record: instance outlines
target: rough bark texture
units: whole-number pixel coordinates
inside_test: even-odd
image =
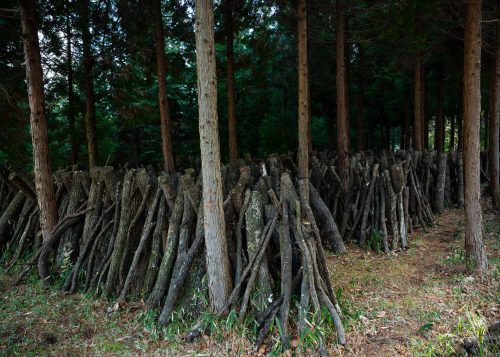
[[[233,44],[234,36],[233,18],[234,6],[234,0],[226,0],[225,9],[225,19],[226,41],[227,67],[227,97],[228,119],[229,141],[229,157],[230,163],[236,162],[238,155],[237,124],[235,105],[235,89],[234,66],[234,48]]]
[[[482,215],[480,201],[480,115],[481,107],[480,84],[481,56],[481,0],[469,0],[467,6],[465,30],[464,59],[464,119],[463,146],[465,189],[464,188],[466,218],[465,245],[466,256],[476,264],[477,271],[481,274],[487,266],[486,252],[482,239]]]
[[[70,8],[70,1],[66,0],[65,7],[66,5],[66,43],[67,65],[67,74],[68,96],[68,102],[67,113],[69,125],[69,129],[71,150],[71,163],[74,164],[77,162],[78,156],[78,146],[76,138],[75,127],[74,99],[73,80],[73,72],[72,49],[72,43],[71,45],[72,37],[71,25]]]
[[[298,172],[299,180],[307,183],[309,172],[309,103],[309,88],[307,46],[308,37],[307,34],[307,9],[305,0],[298,0],[297,5],[298,22],[297,23],[298,51],[298,139],[299,143],[298,152]],[[308,197],[308,185],[301,185],[301,193],[304,197]]]
[[[28,91],[30,110],[31,134],[33,149],[34,165],[35,185],[40,213],[40,225],[42,230],[43,238],[47,240],[50,233],[56,224],[57,220],[57,211],[54,187],[54,181],[50,171],[48,143],[48,134],[47,121],[45,113],[45,107],[43,83],[43,76],[41,64],[40,50],[38,38],[38,30],[36,22],[35,3],[33,0],[25,0],[20,1],[21,21],[22,25],[26,71],[26,78],[28,85]]]
[[[91,36],[89,28],[90,24],[89,11],[89,0],[83,0],[81,12],[82,20],[82,27],[83,58],[84,68],[85,92],[86,113],[85,111],[85,127],[87,143],[88,163],[90,168],[97,165],[98,158],[96,124],[95,104],[93,78],[93,61],[94,61],[91,48]]]
[[[336,5],[336,32],[336,82],[337,122],[337,152],[339,163],[339,170],[342,175],[346,175],[348,170],[349,142],[349,130],[347,114],[347,97],[346,78],[345,55],[345,37],[344,14],[344,0],[337,0]]]
[[[218,132],[217,95],[216,64],[215,59],[214,29],[213,4],[211,0],[195,0],[196,9],[195,34],[197,55],[196,60],[197,64],[199,119],[200,145],[202,169],[203,205],[208,284],[211,306],[214,311],[219,312],[223,309],[231,288],[231,277],[229,266],[223,208],[222,185],[220,163],[220,148]]]
[[[495,57],[494,61],[493,78],[489,79],[495,83],[491,87],[494,93],[490,93],[490,97],[492,108],[489,120],[489,165],[490,191],[496,208],[500,210],[500,165],[499,161],[500,157],[500,146],[499,142],[500,138],[500,22],[497,21],[496,26]],[[500,18],[500,0],[497,0],[497,18]]]
[[[156,49],[157,74],[158,80],[158,100],[160,111],[160,118],[162,142],[162,150],[164,162],[164,169],[168,172],[175,172],[175,166],[173,157],[172,146],[170,131],[170,114],[167,93],[167,83],[166,81],[167,69],[164,50],[165,47],[163,22],[161,10],[161,0],[153,0],[153,7]]]

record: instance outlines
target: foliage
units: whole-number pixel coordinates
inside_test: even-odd
[[[78,144],[78,163],[86,165],[86,150],[84,125],[85,107],[82,46],[82,29],[87,25],[91,28],[97,120],[97,130],[100,164],[122,164],[126,162],[157,165],[161,160],[155,50],[152,15],[149,3],[133,0],[90,1],[90,24],[82,23],[81,11],[82,1],[58,0],[38,3],[41,50],[45,80],[46,109],[49,121],[50,156],[53,170],[70,162],[69,112],[74,113],[76,121],[75,138]],[[443,73],[445,80],[445,112],[448,129],[452,120],[460,119],[463,13],[463,2],[444,2],[435,0],[375,1],[349,1],[346,9],[350,130],[352,141],[358,137],[356,122],[358,115],[365,127],[367,146],[375,150],[399,147],[405,113],[411,112],[414,58],[416,53],[423,53],[426,70],[427,96],[426,113],[432,130],[435,110],[435,77]],[[234,13],[235,50],[236,111],[240,155],[247,153],[257,156],[296,150],[297,112],[296,26],[294,3],[281,0],[267,1],[254,0],[246,2],[237,0]],[[166,39],[165,52],[168,64],[168,83],[174,155],[179,159],[198,156],[196,69],[194,43],[194,5],[192,1],[161,0]],[[0,161],[8,160],[15,166],[31,172],[31,149],[20,23],[16,12],[2,13],[0,19],[0,46],[7,50],[0,52],[0,69],[2,76],[0,87]],[[309,13],[309,47],[312,135],[314,147],[321,150],[335,145],[335,8],[333,1],[311,3]],[[219,126],[223,159],[227,159],[228,143],[225,32],[223,9],[226,0],[215,3],[215,24],[218,85]],[[485,56],[489,58],[494,37],[494,23],[484,22]],[[74,74],[75,104],[69,109],[67,80],[70,69]],[[494,3],[485,2],[484,19],[494,18]],[[71,35],[72,63],[70,67],[66,50],[67,36]],[[9,0],[2,6],[7,9],[16,7],[16,2]],[[429,137],[431,147],[434,136],[431,129]],[[448,134],[445,145],[451,145]],[[487,93],[487,80],[482,90]],[[359,88],[364,83],[364,94]]]

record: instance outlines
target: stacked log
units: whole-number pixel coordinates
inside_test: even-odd
[[[433,211],[440,212],[446,206],[463,205],[463,182],[460,155],[454,152],[446,155],[429,152],[384,152],[377,156],[370,152],[356,153],[350,158],[349,174],[340,178],[336,171],[337,157],[327,152],[315,153],[311,160],[308,200],[300,197],[294,159],[287,155],[272,155],[264,161],[248,159],[223,168],[224,209],[228,246],[234,285],[224,312],[237,311],[240,321],[250,314],[255,317],[260,327],[256,345],[263,343],[272,325],[277,321],[283,346],[290,344],[290,316],[292,294],[299,296],[298,333],[305,333],[314,317],[321,325],[321,309],[326,308],[334,322],[338,343],[346,343],[339,310],[326,262],[325,247],[338,254],[346,253],[348,243],[386,252],[409,248],[409,234],[417,227],[426,228],[434,223]],[[195,290],[206,293],[203,216],[199,167],[175,174],[156,173],[152,167],[115,170],[111,167],[95,167],[89,173],[74,167],[57,171],[54,176],[60,220],[47,241],[42,243],[33,186],[29,177],[2,166],[0,170],[0,247],[3,263],[10,268],[16,265],[24,266],[19,282],[31,266],[38,266],[39,276],[48,283],[60,282],[66,291],[95,291],[118,301],[144,300],[147,308],[158,311],[160,324],[169,325],[175,308],[191,304]],[[206,307],[194,305],[190,307],[194,315]],[[319,351],[325,352],[324,341],[320,338]]]

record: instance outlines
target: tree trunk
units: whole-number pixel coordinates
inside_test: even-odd
[[[223,208],[222,185],[220,163],[220,147],[218,134],[217,87],[215,54],[214,33],[213,0],[195,0],[196,15],[195,28],[198,89],[200,146],[202,167],[203,205],[206,252],[207,265],[208,287],[212,309],[217,313],[223,310],[231,289],[231,276],[229,265]]]
[[[308,184],[309,168],[309,89],[307,47],[307,15],[306,0],[298,0],[297,5],[298,20],[297,25],[298,51],[298,140],[299,144],[298,153],[298,176],[299,182],[305,183],[300,185],[301,195],[309,201],[309,188]]]
[[[226,0],[225,13],[226,39],[227,69],[227,94],[229,141],[229,157],[230,163],[236,162],[238,155],[237,130],[236,122],[235,103],[235,90],[234,67],[234,52],[233,47],[234,37],[233,20],[234,0]]]
[[[337,0],[336,5],[337,32],[336,37],[336,68],[337,108],[337,153],[339,164],[339,170],[342,175],[346,175],[348,171],[349,141],[349,136],[347,118],[347,105],[346,82],[345,78],[346,74],[345,61],[345,52],[344,48],[345,44],[344,11],[344,0]]]
[[[153,0],[153,9],[155,25],[156,58],[157,65],[158,87],[158,100],[160,111],[160,117],[162,144],[162,150],[164,162],[164,169],[168,172],[175,172],[175,167],[172,150],[172,145],[170,131],[170,116],[168,99],[167,94],[167,83],[166,81],[167,69],[164,50],[165,46],[164,39],[164,32],[161,8],[161,0]]]
[[[436,105],[436,112],[435,135],[434,149],[440,153],[444,153],[444,147],[445,127],[444,123],[443,102],[443,78],[440,67],[438,74],[437,82]]]
[[[403,131],[404,129],[403,140],[403,145],[402,147],[406,150],[410,149],[411,147],[411,141],[410,137],[411,137],[410,116],[410,110],[409,103],[407,102],[405,103],[404,118],[404,124]]]
[[[91,47],[91,35],[89,29],[90,24],[89,11],[89,0],[84,0],[82,3],[82,32],[83,53],[84,71],[85,89],[86,107],[85,122],[87,145],[88,161],[90,169],[91,168],[97,165],[98,157],[96,135],[96,123],[95,104],[93,80],[93,59]]]
[[[357,100],[357,148],[358,152],[364,151],[364,97],[365,93],[364,88],[365,90],[364,77],[364,59],[362,47],[360,45],[359,50],[360,65],[359,86],[359,92]]]
[[[500,174],[499,161],[499,154],[500,148],[499,144],[500,110],[500,22],[496,22],[496,29],[495,56],[494,64],[493,77],[489,79],[495,83],[491,87],[493,91],[490,94],[491,108],[492,106],[491,114],[489,120],[489,160],[490,188],[492,197],[496,208],[500,210],[500,185],[499,178]],[[497,0],[497,18],[500,18],[500,0]]]
[[[449,151],[451,151],[455,150],[455,131],[456,119],[456,115],[455,115],[449,119],[451,120],[450,124],[450,136],[449,147]]]
[[[67,74],[68,96],[68,106],[67,111],[69,126],[70,141],[71,151],[71,155],[70,160],[72,165],[76,164],[78,157],[78,147],[76,139],[75,126],[74,100],[73,81],[72,46],[71,42],[72,40],[71,24],[70,13],[70,1],[68,0],[66,2],[66,37],[67,45],[66,43],[67,61]]]
[[[465,233],[465,251],[467,258],[473,261],[480,275],[487,266],[486,252],[482,239],[482,217],[480,201],[480,123],[481,103],[480,82],[481,60],[481,0],[469,0],[467,5],[464,46],[464,91],[463,95],[464,101],[464,116],[463,151],[464,163],[466,228]]]
[[[23,35],[24,48],[26,68],[26,78],[28,85],[28,91],[30,110],[30,116],[34,163],[34,167],[35,185],[40,213],[40,225],[44,240],[48,239],[51,232],[57,222],[57,211],[53,178],[50,172],[47,119],[45,113],[45,108],[43,82],[43,77],[37,27],[36,23],[35,4],[34,0],[22,0],[20,3],[20,11]]]
[[[415,150],[422,151],[423,147],[423,141],[422,143],[423,135],[423,124],[422,120],[423,116],[422,113],[423,109],[422,104],[422,63],[421,54],[418,54],[416,58],[415,70],[414,93],[414,116],[413,139],[414,137],[413,147]]]

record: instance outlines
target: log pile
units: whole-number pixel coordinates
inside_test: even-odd
[[[311,160],[309,191],[309,200],[300,197],[296,177],[296,164],[290,156],[271,156],[265,160],[241,160],[235,165],[223,167],[224,209],[233,288],[225,309],[226,314],[235,311],[241,321],[251,313],[261,327],[256,340],[257,347],[263,343],[272,325],[277,322],[283,347],[289,347],[291,330],[290,317],[292,295],[298,295],[297,322],[298,333],[302,334],[311,328],[311,321],[321,325],[323,307],[332,316],[339,344],[346,343],[340,312],[329,275],[324,247],[336,253],[346,253],[346,243],[357,243],[361,246],[386,252],[408,248],[408,234],[418,227],[425,228],[433,224],[433,211],[440,212],[447,205],[463,205],[463,184],[460,154],[438,155],[433,152],[400,151],[396,153],[385,152],[376,157],[372,152],[358,153],[352,156],[348,175],[340,176],[336,168],[336,156],[326,153],[315,153]],[[195,297],[197,292],[206,290],[201,179],[198,168],[173,175],[155,172],[153,167],[115,170],[111,167],[96,167],[87,172],[74,167],[58,171],[53,175],[60,220],[46,241],[42,241],[38,219],[39,214],[32,182],[27,176],[2,166],[0,173],[0,250],[3,264],[9,269],[17,265],[22,267],[18,283],[32,266],[37,266],[40,278],[48,282],[60,282],[65,292],[93,291],[119,301],[144,299],[147,308],[158,311],[160,324],[169,325],[174,310],[183,305],[185,312],[195,316],[204,308]],[[325,341],[319,336],[319,351],[325,353]]]

